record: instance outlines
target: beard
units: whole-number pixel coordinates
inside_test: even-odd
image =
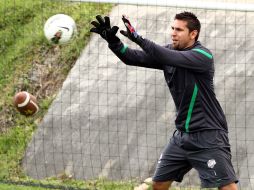
[[[175,43],[172,43],[173,49],[176,50],[181,50],[181,46],[180,46],[179,42]]]
[[[189,44],[187,43],[179,43],[179,41],[178,41],[174,43],[173,41],[172,46],[175,51],[176,50],[183,50],[189,47]]]

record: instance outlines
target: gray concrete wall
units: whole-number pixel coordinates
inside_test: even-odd
[[[166,86],[162,71],[126,66],[107,48],[107,44],[97,35],[93,35],[90,42],[86,47],[65,81],[62,88],[39,127],[28,147],[23,162],[24,168],[28,175],[39,179],[57,175],[64,172],[71,174],[76,179],[91,179],[99,177],[106,177],[110,179],[127,179],[134,178],[143,179],[152,175],[156,164],[162,150],[174,131],[174,122],[175,116],[173,102]],[[197,14],[202,24],[202,31],[200,35],[200,41],[214,53],[216,71],[215,84],[217,96],[227,116],[232,147],[233,164],[241,182],[240,186],[250,189],[254,188],[254,138],[253,134],[254,110],[254,53],[254,24],[253,13],[207,10],[187,9]],[[113,23],[124,29],[121,19],[122,14],[128,15],[140,34],[160,44],[166,44],[170,42],[170,24],[175,14],[186,9],[179,8],[121,5],[115,7],[111,13],[111,18]],[[194,186],[200,184],[196,171],[192,170],[185,178],[181,186]],[[120,38],[131,47],[136,48],[136,45],[127,40],[119,34]]]

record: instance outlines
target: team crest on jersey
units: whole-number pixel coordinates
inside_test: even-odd
[[[209,168],[215,168],[213,167],[217,164],[216,163],[215,159],[211,159],[207,161],[207,164]]]

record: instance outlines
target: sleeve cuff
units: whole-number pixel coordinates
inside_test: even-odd
[[[117,42],[119,43],[109,43],[108,46],[111,50],[118,51],[120,51],[123,45],[123,43],[121,42]]]
[[[126,51],[128,47],[125,43],[120,50],[120,51],[123,55]]]
[[[128,46],[124,44],[121,42],[117,43],[108,44],[109,48],[114,52],[121,52],[119,53],[124,54],[126,51],[128,47]]]

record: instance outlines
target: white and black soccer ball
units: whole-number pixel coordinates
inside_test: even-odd
[[[46,37],[51,43],[58,44],[65,44],[71,41],[77,33],[77,29],[75,21],[69,16],[64,14],[57,14],[52,16],[46,21],[46,22],[44,26],[44,33]]]

